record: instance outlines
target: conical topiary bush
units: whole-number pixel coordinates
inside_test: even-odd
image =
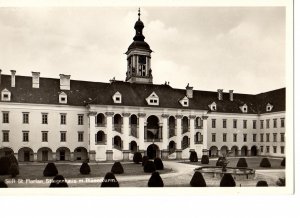
[[[45,168],[43,172],[43,174],[45,177],[49,177],[56,176],[58,173],[58,171],[55,164],[53,163],[48,163]]]
[[[144,167],[144,172],[147,173],[151,173],[155,171],[156,169],[155,165],[153,161],[148,160],[145,164]]]
[[[281,162],[281,166],[285,167],[286,159],[284,157]]]
[[[124,170],[122,164],[119,162],[115,162],[112,167],[111,170],[112,173],[117,174],[123,174],[124,172]]]
[[[154,163],[156,170],[163,170],[164,168],[164,166],[162,160],[159,158],[155,158],[154,161]]]
[[[201,162],[201,164],[209,164],[209,159],[208,155],[202,155]]]
[[[269,168],[271,167],[271,164],[268,158],[263,158],[260,163],[260,167]]]
[[[148,187],[164,187],[164,184],[162,178],[160,176],[159,172],[153,172],[148,182]]]
[[[149,159],[149,157],[147,156],[143,156],[142,159],[142,166],[144,166]]]
[[[235,181],[230,173],[225,173],[222,178],[220,183],[220,187],[235,187],[236,185]]]
[[[201,172],[196,171],[193,176],[190,182],[191,187],[206,187],[206,183],[204,178]]]
[[[81,174],[86,175],[90,174],[91,170],[89,164],[87,162],[83,162],[80,168],[80,172]]]
[[[119,184],[115,176],[112,172],[108,172],[107,174],[106,172],[105,178],[104,176],[103,182],[102,182],[100,187],[119,187]]]
[[[0,181],[0,188],[8,188],[7,184],[3,181]]]
[[[195,151],[191,151],[190,153],[190,157],[189,158],[190,162],[198,162],[198,157],[196,152]]]
[[[248,166],[247,162],[245,158],[239,158],[239,159],[236,166],[239,167],[243,168],[247,168]]]
[[[262,180],[261,180],[257,182],[256,186],[259,187],[267,187],[268,185],[268,183],[266,181]]]
[[[68,185],[65,180],[65,178],[61,175],[56,175],[53,179],[49,187],[52,188],[64,188],[68,187]]]
[[[13,179],[15,177],[18,175],[19,175],[19,167],[16,163],[12,163],[10,166],[9,171],[9,173]]]
[[[216,163],[216,166],[222,166],[221,160],[222,162],[222,157],[219,157]]]
[[[142,156],[141,152],[135,152],[133,158],[133,162],[137,164],[141,163],[143,159],[142,160]]]

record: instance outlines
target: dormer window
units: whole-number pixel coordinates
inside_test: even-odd
[[[1,101],[11,101],[11,92],[9,90],[5,89],[3,91],[2,89],[1,96]]]
[[[152,92],[152,94],[146,98],[146,100],[149,106],[150,105],[159,105],[159,98],[155,92]]]
[[[273,107],[273,104],[272,106],[269,102],[266,107],[266,111],[268,112],[272,111]]]
[[[248,111],[248,107],[245,103],[244,105],[240,107],[240,108],[243,113],[247,113]]]
[[[182,106],[184,107],[188,107],[189,105],[189,100],[186,95],[184,98],[179,101]]]
[[[67,104],[67,94],[65,92],[61,92],[59,96],[59,103],[63,104]]]
[[[121,102],[122,104],[122,97],[121,93],[117,91],[113,96],[112,98],[113,98],[114,103],[120,104]]]
[[[217,110],[217,106],[215,102],[213,102],[213,103],[209,105],[210,110],[212,111],[216,111]]]

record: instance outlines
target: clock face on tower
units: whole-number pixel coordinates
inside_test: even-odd
[[[140,55],[139,58],[139,63],[142,64],[146,64],[146,56],[142,55]]]

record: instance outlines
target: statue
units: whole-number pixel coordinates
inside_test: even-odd
[[[222,172],[226,172],[228,170],[226,168],[229,162],[230,162],[227,158],[228,154],[232,153],[230,152],[226,152],[222,154],[224,156],[220,158],[220,163],[222,167]]]

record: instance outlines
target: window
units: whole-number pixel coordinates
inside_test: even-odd
[[[64,104],[68,103],[67,102],[67,94],[65,92],[61,92],[59,95],[59,103]]]
[[[3,142],[9,142],[9,131],[5,130],[3,130],[2,134],[3,132]]]
[[[247,134],[243,134],[243,142],[247,142]]]
[[[237,120],[235,118],[233,121],[233,128],[237,128]]]
[[[66,142],[66,132],[61,132],[60,137],[60,141],[62,142]]]
[[[264,127],[264,120],[261,120],[260,123],[260,129],[263,129]]]
[[[270,120],[268,118],[266,121],[266,128],[268,129],[270,126]]]
[[[29,113],[23,113],[23,124],[28,124],[29,122]]]
[[[159,105],[159,99],[158,95],[154,92],[152,92],[152,94],[146,98],[146,100],[149,106],[150,105]]]
[[[223,142],[226,142],[227,140],[227,134],[225,133],[223,133]]]
[[[237,133],[233,134],[233,142],[237,142],[237,134],[235,134]]]
[[[223,119],[223,128],[227,128],[227,120],[225,119]]]
[[[260,148],[261,153],[263,153],[264,149],[263,145],[262,147],[261,145]]]
[[[213,103],[209,105],[211,111],[216,111],[217,110],[217,106],[215,102],[213,102]]]
[[[277,153],[277,146],[273,146],[273,153]]]
[[[273,104],[272,106],[269,102],[266,107],[266,111],[269,112],[272,110],[273,106]]]
[[[280,133],[281,142],[282,142],[286,141],[284,140],[285,136],[285,134],[284,133]]]
[[[9,90],[5,89],[1,91],[1,101],[10,101],[11,99],[11,94]]]
[[[277,133],[273,133],[273,142],[277,142]]]
[[[273,128],[277,128],[277,119],[273,119]]]
[[[246,129],[247,129],[247,120],[243,120],[243,128]]]
[[[113,96],[112,98],[114,102],[114,103],[118,103],[118,104],[122,103],[122,97],[121,93],[117,91]]]
[[[253,142],[256,142],[256,136],[258,135],[254,134],[253,135]]]
[[[216,134],[214,133],[212,133],[212,142],[216,142]]]
[[[61,119],[60,118],[61,121],[61,125],[66,125],[66,114],[62,114],[60,115]]]
[[[83,136],[84,136],[83,132],[78,132],[78,142],[83,142]]]
[[[84,116],[81,114],[79,114],[78,117],[78,125],[83,125],[84,121],[83,123]]]
[[[189,100],[186,95],[184,98],[179,101],[182,106],[187,107],[189,106]]]
[[[281,120],[281,128],[284,128],[285,126],[285,119],[283,118],[279,119]]]
[[[256,129],[256,120],[253,120],[253,129]]]
[[[216,119],[212,119],[212,128],[216,128]]]
[[[29,140],[29,132],[27,131],[23,131],[23,142],[28,142]]]
[[[48,132],[46,131],[42,131],[42,142],[48,142]]]
[[[280,146],[281,154],[284,154],[285,147],[284,146]]]
[[[263,142],[264,140],[264,134],[262,132],[260,135],[260,142]]]
[[[266,146],[266,153],[269,153],[270,151],[270,146]]]
[[[270,140],[270,134],[268,133],[266,133],[266,142],[269,142]]]
[[[9,123],[9,112],[2,112],[2,116],[3,120],[2,118],[3,122],[4,123]]]
[[[42,124],[48,124],[48,114],[44,113],[42,115]]]

